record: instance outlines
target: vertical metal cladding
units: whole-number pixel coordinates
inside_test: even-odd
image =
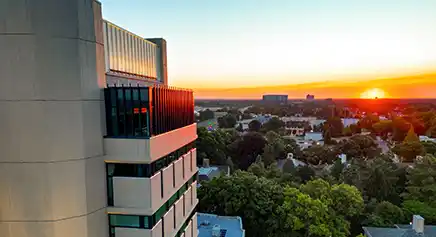
[[[165,133],[194,123],[194,100],[192,91],[163,86],[143,87],[109,87],[105,90],[105,96],[107,135],[110,137],[149,137]]]
[[[130,74],[151,79],[157,79],[157,54],[158,46],[152,42],[146,40],[105,20],[104,22],[105,52],[106,72],[125,73]]]

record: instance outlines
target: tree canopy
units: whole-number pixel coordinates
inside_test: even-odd
[[[235,115],[233,114],[228,113],[228,114],[222,117],[219,117],[217,121],[218,121],[218,126],[221,128],[234,128],[237,122],[237,119]]]
[[[404,143],[399,144],[395,147],[394,147],[393,151],[402,158],[404,162],[413,162],[418,155],[421,155],[425,153],[424,147],[419,140],[418,136],[414,133],[413,127],[410,127],[410,128],[403,142]]]
[[[252,132],[259,132],[262,126],[262,124],[257,120],[252,120],[248,125],[248,130]]]
[[[262,128],[264,132],[273,131],[275,132],[278,133],[282,130],[283,130],[284,126],[285,126],[284,122],[277,117],[272,117],[270,120],[263,124]]]
[[[239,137],[228,146],[230,156],[232,157],[233,162],[237,168],[243,170],[247,170],[250,165],[255,162],[255,161],[258,156],[263,154],[264,148],[267,143],[266,139],[264,137],[261,133],[254,132],[250,132],[240,137]]]

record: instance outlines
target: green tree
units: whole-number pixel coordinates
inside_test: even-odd
[[[282,170],[284,172],[282,173],[287,173],[294,174],[296,171],[296,167],[294,165],[293,161],[289,159],[288,159],[284,162]]]
[[[286,157],[288,153],[292,153],[293,154],[293,158],[297,159],[301,159],[302,155],[302,152],[300,147],[294,139],[285,138],[283,139],[284,145],[284,150]]]
[[[404,162],[412,162],[415,160],[416,156],[424,154],[425,151],[423,146],[420,142],[418,137],[414,131],[413,127],[410,127],[409,131],[403,142],[395,147],[394,146],[393,152],[402,157]]]
[[[327,120],[324,125],[326,130],[328,128],[329,128],[331,137],[339,137],[343,135],[344,126],[342,122],[341,118],[337,117],[332,117],[328,119]]]
[[[293,188],[285,188],[285,200],[279,212],[282,219],[292,220],[287,227],[283,227],[278,229],[285,230],[290,234],[287,236],[298,236],[299,233],[302,236],[348,236],[350,225],[348,218],[358,215],[363,209],[363,200],[359,191],[354,187],[345,184],[335,185],[331,185],[323,180],[317,179],[309,182],[300,186],[300,190]]]
[[[373,126],[375,124],[379,122],[380,120],[378,116],[377,115],[369,114],[360,120],[358,124],[363,129],[365,129],[372,132],[374,131]]]
[[[295,175],[299,180],[302,183],[306,183],[306,182],[311,180],[314,176],[315,178],[315,171],[309,166],[299,166],[296,168]]]
[[[315,236],[320,237],[324,236],[326,237],[335,236],[344,237],[348,235],[347,223],[341,218],[342,222],[342,226],[336,225],[335,221],[339,221],[331,218],[328,206],[318,199],[311,198],[310,196],[301,192],[298,189],[289,187],[284,190],[284,203],[279,207],[275,216],[275,220],[284,220],[274,222],[274,229],[278,230],[277,236]]]
[[[247,170],[250,165],[255,162],[256,158],[263,153],[264,148],[267,142],[263,135],[259,133],[253,132],[249,132],[243,136],[233,141],[228,147],[230,156],[232,157],[233,162],[238,169]]]
[[[349,126],[351,130],[353,135],[361,133],[361,128],[357,125],[359,124],[352,124]]]
[[[209,213],[213,213],[218,215],[233,216],[241,216],[247,236],[260,237],[270,236],[277,231],[275,224],[278,221],[274,217],[273,213],[282,205],[284,197],[283,194],[283,188],[275,182],[262,177],[258,177],[248,172],[236,171],[232,176],[221,176],[203,184],[198,190],[199,206],[199,211]]]
[[[435,142],[427,141],[425,142],[421,142],[421,143],[423,146],[426,154],[429,154],[436,155],[436,144]]]
[[[348,126],[344,128],[343,133],[344,136],[352,136],[353,135],[353,131],[352,131],[350,126]]]
[[[381,153],[381,149],[379,148],[377,143],[370,136],[364,135],[355,135],[350,138],[346,140],[345,140],[338,145],[340,152],[346,154],[348,159],[359,158],[369,158],[371,159],[377,156]]]
[[[261,128],[262,124],[257,120],[252,120],[248,125],[248,130],[252,132],[259,132]]]
[[[300,190],[305,193],[312,197],[320,200],[327,205],[330,209],[334,210],[336,214],[349,218],[358,215],[363,210],[364,204],[363,199],[360,192],[356,187],[345,184],[339,184],[331,185],[324,180],[320,179],[316,179],[308,182],[300,186]]]
[[[217,121],[218,121],[218,126],[221,128],[234,128],[237,122],[237,119],[235,115],[231,114],[228,114],[222,117],[219,117]]]
[[[345,167],[345,166],[340,159],[337,159],[334,163],[330,171],[330,175],[333,177],[337,180],[339,180]]]
[[[404,142],[412,143],[413,142],[418,142],[420,141],[418,136],[417,135],[414,131],[414,127],[412,126],[411,126],[404,140]]]
[[[332,164],[337,160],[339,152],[335,149],[327,146],[315,145],[303,150],[303,160],[308,163],[311,164],[315,165],[324,164]]]
[[[405,216],[410,218],[413,215],[420,215],[425,218],[426,224],[429,225],[435,225],[436,223],[436,207],[432,206],[431,206],[427,203],[421,201],[411,200],[405,200],[402,205],[402,208]]]
[[[214,112],[208,109],[207,109],[203,111],[200,111],[199,114],[199,120],[201,121],[210,120],[208,119],[213,119],[214,117]]]
[[[431,126],[426,132],[426,134],[428,137],[435,138],[436,136],[436,125]],[[436,121],[435,119],[434,121]]]
[[[373,125],[373,131],[384,138],[387,138],[388,134],[393,132],[393,122],[390,120],[382,120],[374,124]]]
[[[267,145],[264,148],[263,156],[263,160],[266,166],[268,166],[275,162],[276,162],[277,159],[282,159],[286,158],[285,151],[285,147],[284,142],[280,135],[272,131],[268,131],[265,136],[267,141]]]
[[[205,128],[198,128],[197,131],[198,139],[196,140],[197,154],[197,163],[202,164],[203,159],[208,158],[212,164],[222,165],[225,164],[226,158],[226,143],[223,134],[217,131],[210,132]]]
[[[405,219],[403,211],[401,208],[389,202],[385,201],[378,203],[377,204],[372,212],[363,223],[368,226],[379,227],[392,227],[396,224],[400,224],[403,223],[404,219]]]
[[[331,131],[331,127],[328,125],[324,125],[324,127],[322,133],[322,134],[324,141],[325,144],[333,144],[332,139]]]
[[[382,157],[377,157],[374,159],[365,161],[361,160],[353,160],[350,166],[344,169],[342,176],[343,181],[348,184],[356,186],[362,193],[366,201],[367,200],[375,199],[379,201],[388,201],[398,205],[401,201],[400,194],[404,191],[405,183],[405,170],[399,167],[389,159]]]
[[[270,120],[263,124],[262,130],[265,132],[272,131],[278,133],[283,129],[285,125],[284,122],[277,117],[274,117],[270,119]]]
[[[405,120],[404,118],[400,117],[395,117],[392,121],[393,137],[391,138],[395,141],[403,141],[407,134],[410,128],[410,123]]]
[[[420,201],[432,206],[436,207],[436,158],[431,155],[427,155],[423,157],[423,159],[415,162],[414,168],[408,169],[407,176],[407,182],[406,191],[404,194],[404,200],[411,200]]]

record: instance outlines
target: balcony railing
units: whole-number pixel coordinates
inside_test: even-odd
[[[107,137],[132,138],[148,138],[190,125],[194,123],[194,103],[193,92],[189,90],[161,86],[145,87],[120,87],[112,86],[105,89],[105,100],[107,133]]]

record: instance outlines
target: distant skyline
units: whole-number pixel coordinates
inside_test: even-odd
[[[328,91],[330,97],[359,97],[366,89],[360,87],[376,87],[361,81],[436,73],[436,13],[436,0],[313,0],[309,1],[279,0],[227,0],[215,1],[183,0],[154,1],[142,0],[102,0],[104,18],[144,37],[164,37],[168,42],[168,57],[169,81],[171,85],[198,89],[196,95],[201,98],[217,97],[235,98],[258,97],[259,93],[252,92],[263,88],[265,93],[274,92],[271,87],[293,85],[303,88],[308,92],[291,90],[295,95],[290,94],[291,99],[297,97],[301,94],[318,92],[324,94]],[[396,88],[402,87],[385,81],[380,89],[387,92],[388,97],[406,97],[407,92],[399,93]],[[434,89],[430,76],[419,81],[417,98],[427,94]],[[232,93],[223,93],[223,88],[240,88],[229,90]],[[324,84],[324,92],[314,85]],[[343,82],[349,86],[348,91],[343,91]],[[257,89],[246,89],[249,87],[262,87]]]

